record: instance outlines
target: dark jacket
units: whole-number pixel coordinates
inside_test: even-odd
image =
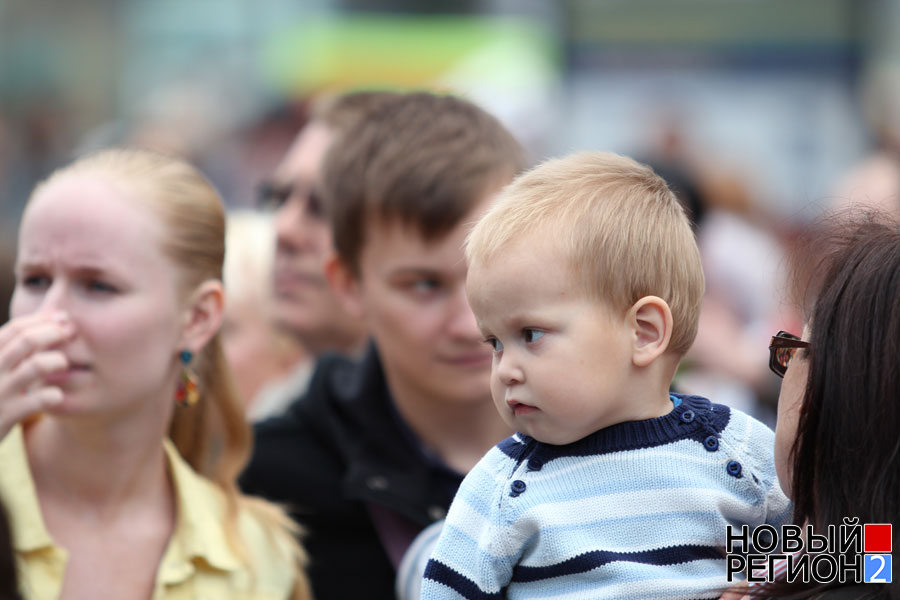
[[[306,395],[293,404],[285,415],[257,425],[253,456],[240,481],[244,491],[287,505],[293,517],[307,530],[303,542],[311,558],[309,572],[316,600],[363,598],[393,598],[395,568],[384,547],[385,523],[400,523],[406,534],[414,534],[444,515],[462,478],[425,454],[393,406],[378,354],[372,347],[359,364],[335,355],[320,359]],[[372,514],[383,515],[373,521]]]

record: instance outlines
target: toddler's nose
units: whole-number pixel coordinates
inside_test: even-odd
[[[499,379],[503,385],[510,386],[524,382],[524,374],[519,366],[515,364],[511,357],[506,353],[496,366],[496,372]]]

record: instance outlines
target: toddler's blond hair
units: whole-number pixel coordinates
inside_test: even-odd
[[[688,350],[696,335],[701,302],[705,286],[698,248],[690,224],[682,207],[663,179],[650,168],[624,156],[605,152],[581,152],[561,158],[546,161],[521,176],[503,190],[493,205],[471,232],[467,240],[466,254],[469,264],[483,264],[490,260],[502,260],[502,250],[509,242],[531,235],[553,236],[570,262],[569,266],[583,291],[623,312],[644,296],[658,296],[668,303],[675,323],[668,351],[682,355]]]

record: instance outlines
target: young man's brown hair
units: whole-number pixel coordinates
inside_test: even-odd
[[[418,92],[396,96],[368,114],[366,120],[335,140],[325,160],[321,192],[331,220],[334,244],[338,254],[352,272],[358,273],[360,253],[365,246],[367,229],[372,223],[395,221],[417,228],[426,239],[437,237],[453,229],[487,193],[507,181],[524,167],[524,158],[519,144],[498,120],[470,102],[453,96]]]
[[[395,100],[401,94],[386,90],[361,90],[322,98],[314,103],[310,115],[310,121],[321,122],[337,134],[350,130],[360,122],[365,120],[368,116],[386,104]]]

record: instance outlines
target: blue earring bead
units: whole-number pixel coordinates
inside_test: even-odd
[[[180,358],[182,363],[186,365],[190,363],[193,357],[193,353],[190,351],[185,349],[180,352]]]

